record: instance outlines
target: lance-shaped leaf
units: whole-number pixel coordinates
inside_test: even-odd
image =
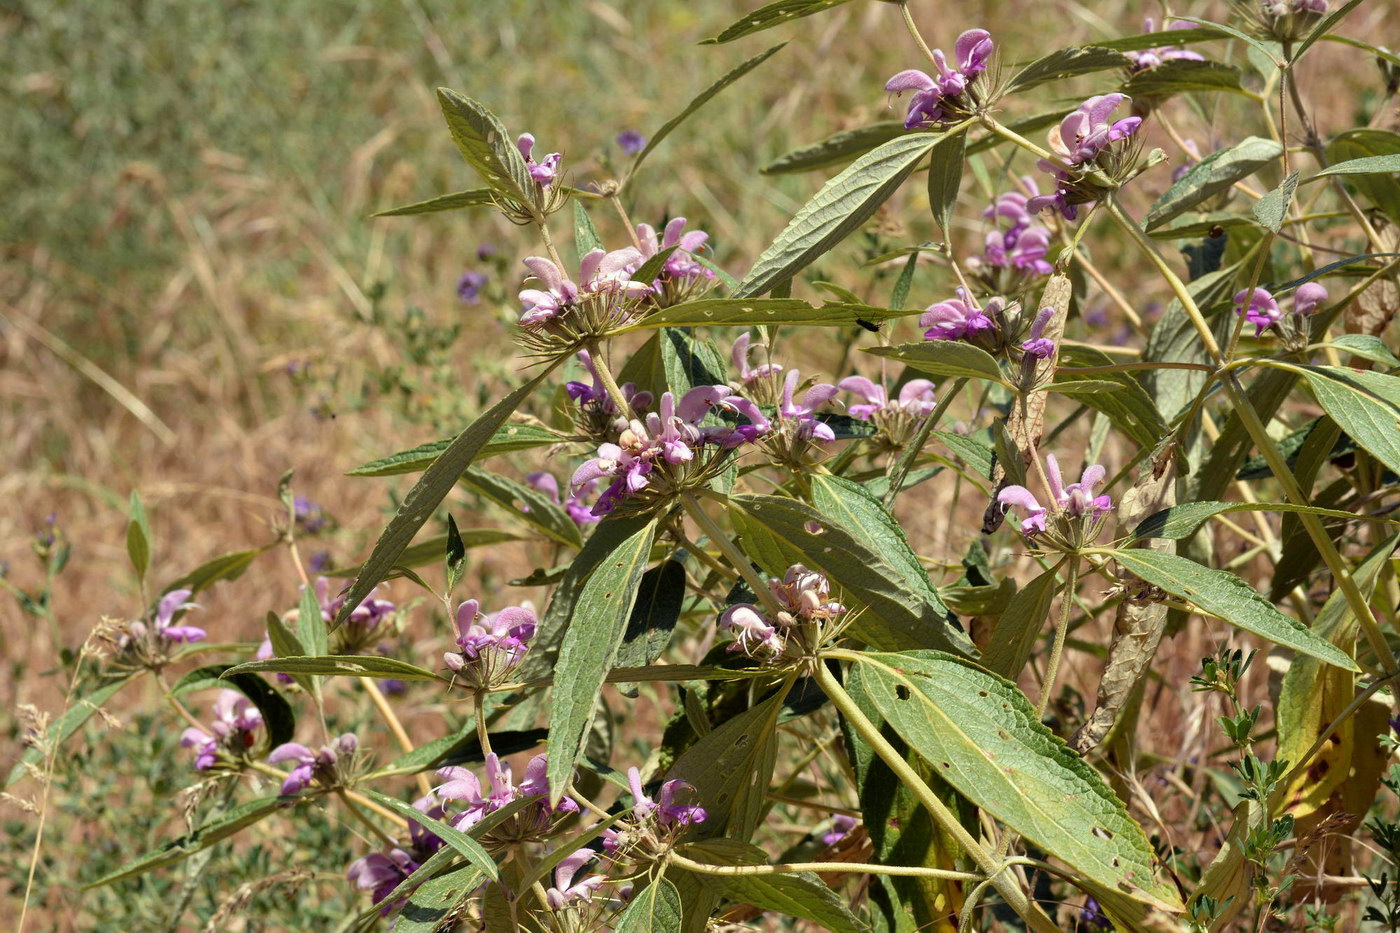
[[[1047,82],[1110,69],[1128,69],[1132,63],[1121,51],[1101,46],[1088,46],[1058,50],[1032,62],[1019,72],[1011,80],[1007,90],[1014,92],[1027,89]]]
[[[536,186],[524,158],[498,118],[485,106],[450,89],[439,87],[437,91],[438,101],[454,141],[465,160],[478,171],[488,188],[513,200],[527,204],[533,202]]]
[[[1145,33],[1111,39],[1100,40],[1095,43],[1100,47],[1124,51],[1152,49],[1162,46],[1164,38],[1162,31]],[[1171,45],[1181,45],[1227,38],[1226,34],[1207,26],[1198,26],[1193,28],[1174,28],[1169,32]]]
[[[1145,225],[1148,230],[1155,228],[1246,178],[1281,155],[1283,147],[1274,140],[1255,137],[1249,137],[1235,145],[1212,153],[1194,166],[1164,193],[1148,212]]]
[[[776,0],[749,13],[713,38],[705,40],[702,44],[724,43],[844,4],[851,0]]]
[[[172,864],[206,849],[279,811],[285,812],[291,807],[313,798],[314,794],[296,798],[275,796],[259,798],[230,809],[216,819],[113,871],[83,886],[83,890],[100,887]]]
[[[765,529],[772,539],[761,539],[755,553],[747,537],[742,541],[747,553],[762,561],[775,561],[764,566],[770,574],[781,575],[790,561],[787,556],[795,553],[807,567],[822,571],[846,593],[855,612],[851,633],[874,646],[890,649],[933,647],[970,656],[976,652],[967,636],[949,623],[946,610],[925,595],[928,584],[915,590],[905,577],[912,572],[895,557],[871,545],[871,540],[889,541],[891,533],[848,527],[849,516],[833,516],[793,499],[772,496],[744,495],[729,499],[731,509],[742,510],[744,524]]]
[[[1172,60],[1132,76],[1122,87],[1122,92],[1133,98],[1161,97],[1181,93],[1206,92],[1220,92],[1245,93],[1241,81],[1241,72],[1235,67],[1214,61]]]
[[[1330,30],[1353,9],[1359,5],[1364,0],[1349,0],[1320,20],[1301,43],[1292,50],[1292,61],[1296,62],[1316,41],[1327,36]]]
[[[646,158],[653,151],[683,122],[701,108],[711,99],[727,87],[761,64],[784,47],[787,43],[780,43],[749,59],[733,69],[708,87],[693,99],[680,114],[668,121],[649,138],[645,146],[637,155],[632,165],[627,172],[628,179]]]
[[[705,876],[706,883],[717,886],[729,899],[782,914],[807,920],[818,925],[819,929],[836,933],[862,933],[866,928],[851,911],[848,905],[813,872],[797,873]]]
[[[268,547],[227,553],[207,561],[165,587],[162,594],[178,589],[188,589],[197,594],[213,583],[225,580],[230,581],[238,579]]]
[[[1307,380],[1319,404],[1344,432],[1393,472],[1400,473],[1400,378],[1379,373],[1335,367],[1307,367]]]
[[[449,682],[446,678],[427,670],[397,659],[377,656],[330,655],[326,656],[280,657],[266,660],[246,662],[230,669],[229,675],[248,673],[275,673],[384,678],[403,680]]]
[[[1154,538],[1177,540],[1191,537],[1206,521],[1217,515],[1241,512],[1269,511],[1288,513],[1309,513],[1325,517],[1356,521],[1369,519],[1392,524],[1393,520],[1380,516],[1372,516],[1339,510],[1297,505],[1283,502],[1230,503],[1220,502],[1193,502],[1172,507],[1150,516],[1133,530],[1131,540]]]
[[[469,207],[491,205],[495,204],[492,188],[478,188],[442,195],[422,201],[378,212],[372,215],[376,217],[404,216],[455,210]]]
[[[902,344],[897,346],[866,348],[864,352],[898,361],[919,372],[938,376],[967,377],[989,380],[1002,385],[1007,384],[995,359],[982,349],[960,341],[932,340],[921,343]]]
[[[604,248],[602,241],[593,223],[581,201],[575,200],[573,205],[575,225],[575,249],[579,260],[593,250]]]
[[[461,484],[512,513],[521,520],[557,542],[576,548],[581,547],[583,540],[578,526],[558,504],[545,493],[511,479],[478,467],[471,467],[462,475]]]
[[[853,666],[849,682],[852,695],[875,707],[900,736],[932,766],[935,773],[978,806],[1049,853],[1100,884],[1164,911],[1182,910],[1175,888],[1153,877],[1154,853],[1142,830],[1101,777],[1040,722],[1032,705],[1014,684],[964,661],[935,652],[905,652],[894,654],[863,654]]]
[[[666,779],[682,779],[696,788],[695,799],[702,802],[708,813],[707,821],[694,829],[695,837],[704,838],[727,834],[744,837],[751,835],[765,809],[764,804],[773,766],[774,730],[785,699],[780,690],[764,700],[713,728],[680,756],[666,774]]]
[[[396,567],[413,569],[443,560],[448,544],[448,535],[439,535],[410,546],[403,551]],[[514,541],[522,540],[522,535],[493,528],[467,528],[458,531],[461,546],[465,549],[484,547]],[[325,576],[341,578],[358,576],[363,564],[331,569],[323,572]]]
[[[668,560],[644,573],[639,587],[638,596],[614,662],[620,668],[632,667],[639,668],[652,664],[663,652],[682,613],[686,598],[686,574],[684,564],[676,560]]]
[[[442,928],[466,898],[482,884],[482,873],[478,867],[469,864],[424,882],[414,890],[400,909],[392,927],[398,933],[434,933]]]
[[[360,575],[349,590],[343,607],[332,625],[337,628],[393,569],[402,553],[437,508],[445,496],[509,416],[559,364],[557,359],[533,379],[509,394],[464,430],[433,462],[405,497],[397,513],[380,536]]]
[[[129,521],[126,532],[126,540],[128,555],[138,578],[144,579],[150,565],[152,535],[147,517],[138,493],[133,489],[130,500]]]
[[[965,155],[967,132],[966,128],[949,132],[932,148],[928,178],[928,193],[931,209],[935,219],[944,233],[945,242],[951,235],[951,220],[960,187]]]
[[[454,827],[428,815],[409,804],[370,788],[360,788],[360,792],[387,808],[425,828],[462,856],[488,878],[494,880],[499,876],[496,863],[479,842]]]
[[[1294,171],[1287,176],[1281,184],[1252,205],[1251,211],[1260,224],[1274,233],[1278,233],[1284,223],[1298,183],[1298,172]]]
[[[1400,134],[1393,131],[1373,128],[1355,128],[1338,134],[1329,141],[1326,148],[1326,157],[1334,164],[1368,158],[1400,155]],[[1358,174],[1345,176],[1346,186],[1354,188],[1395,222],[1400,223],[1400,175]]]
[[[812,326],[857,326],[861,321],[873,323],[910,316],[920,312],[846,303],[834,303],[816,306],[800,299],[784,298],[720,298],[698,300],[675,305],[657,312],[620,331],[625,332],[668,326],[743,326],[793,324]]]
[[[687,330],[678,328],[667,328],[661,332],[661,360],[666,380],[666,386],[678,399],[697,386],[725,383],[726,370],[721,356],[711,341],[699,339]]]
[[[822,187],[803,207],[755,263],[736,291],[737,298],[759,296],[792,276],[833,247],[872,216],[909,175],[940,137],[929,133],[914,133],[891,140],[861,157]]]
[[[1040,574],[1018,591],[998,618],[982,662],[990,670],[1002,676],[1016,679],[1034,651],[1036,642],[1050,617],[1055,597],[1059,591],[1057,565]]]
[[[1049,387],[1050,391],[1071,396],[1076,401],[1103,413],[1110,418],[1114,426],[1145,448],[1154,448],[1169,429],[1153,399],[1131,373],[1119,372],[1084,374],[1060,371]],[[1064,368],[1109,366],[1115,361],[1095,348],[1064,345],[1061,349],[1060,362]],[[1106,382],[1112,387],[1105,391],[1095,386]]]
[[[446,438],[374,460],[348,471],[345,475],[367,477],[387,476],[423,471],[454,442],[452,438]],[[491,438],[481,449],[476,459],[482,459],[501,454],[551,445],[565,440],[557,433],[541,426],[522,424],[508,424],[499,427]]]
[[[771,175],[809,171],[844,164],[886,142],[903,135],[907,132],[900,121],[883,121],[868,126],[838,132],[818,142],[792,150],[760,169],[761,174]]]
[[[552,800],[556,802],[569,786],[577,759],[582,755],[600,693],[621,645],[649,557],[657,526],[653,520],[631,535],[600,563],[588,579],[574,607],[562,641],[557,669],[562,675],[555,680],[547,746],[549,782]]]
[[[682,908],[680,896],[674,884],[662,876],[633,895],[614,926],[614,933],[678,933],[682,928]]]
[[[1146,582],[1196,606],[1202,613],[1213,616],[1279,645],[1347,670],[1360,670],[1352,659],[1329,642],[1295,620],[1283,614],[1246,583],[1233,574],[1208,568],[1176,554],[1147,550],[1115,550],[1109,552],[1116,561]]]

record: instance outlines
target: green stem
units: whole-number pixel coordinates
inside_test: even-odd
[[[1063,160],[1042,147],[1026,139],[1019,134],[985,114],[982,118],[983,125],[990,131],[1045,160],[1057,165],[1063,165]]]
[[[771,615],[775,617],[783,611],[767,585],[748,560],[724,531],[704,510],[693,494],[687,493],[682,496],[681,501],[687,513],[730,561]]]
[[[478,693],[474,698],[475,713],[479,743],[484,756],[492,754],[492,750],[487,725],[484,705],[481,694]]]
[[[594,369],[617,410],[618,416],[630,422],[632,418],[632,408],[630,403],[623,394],[610,368],[603,357],[599,343],[595,341],[589,345],[588,349]]]
[[[912,439],[896,464],[884,502],[886,510],[891,507],[914,463],[936,425],[967,382],[966,376],[955,380],[920,427],[914,439]]]
[[[860,862],[828,862],[786,863],[755,865],[713,865],[689,859],[673,851],[668,858],[671,862],[698,874],[726,876],[745,876],[786,874],[802,872],[849,872],[865,874],[928,878],[959,881],[980,881],[983,876],[974,873],[909,866],[890,866]]]
[[[336,792],[351,814],[365,826],[386,846],[392,849],[397,845],[396,841],[373,822],[350,798],[346,792],[342,789]]]
[[[1043,721],[1053,692],[1062,658],[1078,575],[1078,560],[1072,556],[1068,563],[1067,576],[1061,604],[1060,616],[1056,626],[1055,634],[1037,706],[1037,718]]]
[[[812,667],[812,672],[820,687],[853,728],[929,812],[935,823],[969,854],[987,880],[995,887],[1009,906],[1037,933],[1057,933],[1058,928],[1038,904],[1031,901],[1013,877],[1003,872],[1004,865],[975,839],[907,761],[904,756],[889,743],[830,672],[820,658]]]
[[[924,56],[937,67],[938,63],[927,43],[923,38],[914,20],[910,10],[908,0],[902,0],[900,7],[904,23],[907,30]]]

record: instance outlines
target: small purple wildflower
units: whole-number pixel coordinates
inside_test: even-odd
[[[1055,308],[1047,306],[1041,309],[1032,323],[1027,340],[1021,344],[1021,348],[1026,355],[1038,360],[1049,359],[1055,352],[1056,346],[1053,340],[1043,336],[1044,331],[1055,312]]]
[[[456,289],[457,294],[465,305],[474,306],[480,302],[480,294],[490,280],[485,273],[473,270],[466,270],[457,282]]]
[[[211,769],[217,761],[221,750],[227,750],[237,757],[244,757],[256,741],[256,732],[263,724],[262,714],[243,694],[235,690],[222,689],[213,706],[213,719],[209,733],[194,727],[185,729],[180,740],[182,747],[197,749],[194,768],[199,771]]]
[[[1308,282],[1298,287],[1294,293],[1293,313],[1303,317],[1310,316],[1318,310],[1319,306],[1326,302],[1329,296],[1325,287],[1316,282]]]
[[[541,189],[546,189],[553,185],[558,178],[559,168],[563,156],[559,153],[550,153],[540,162],[535,162],[532,155],[536,140],[532,134],[525,133],[518,138],[517,145],[527,164],[528,171],[532,178]]]
[[[647,140],[640,132],[632,129],[621,131],[616,138],[616,142],[624,154],[630,157],[638,155],[645,147]]]
[[[175,615],[192,608],[198,608],[197,604],[187,601],[193,592],[189,588],[169,591],[160,600],[154,620],[154,627],[157,637],[170,642],[185,643],[201,641],[208,636],[204,629],[193,626],[173,624]]]
[[[979,307],[965,288],[959,287],[956,291],[958,297],[929,306],[919,319],[920,326],[928,328],[924,335],[927,340],[966,340],[986,331],[995,329],[995,322],[988,312],[999,308],[999,299],[994,299],[985,310]]]
[[[1131,70],[1136,73],[1153,69],[1169,61],[1179,60],[1204,61],[1203,56],[1193,51],[1187,50],[1179,46],[1164,45],[1159,47],[1140,50],[1129,50],[1124,53],[1132,63]],[[1193,28],[1195,24],[1184,21],[1175,21],[1161,31],[1167,33],[1173,30]],[[1144,21],[1143,30],[1144,34],[1157,32],[1154,19],[1148,16]]]
[[[537,472],[529,474],[525,477],[526,484],[548,496],[556,504],[560,504],[573,522],[580,527],[600,522],[600,517],[593,514],[591,506],[585,502],[595,491],[598,484],[594,481],[587,482],[572,491],[568,499],[561,503],[559,483],[551,473]]]
[[[382,905],[380,913],[386,916],[403,903],[383,903],[396,888],[419,868],[424,861],[444,845],[441,839],[419,823],[411,821],[409,825],[410,841],[409,851],[395,846],[387,852],[375,852],[358,859],[351,864],[347,872],[347,879],[360,890],[370,891],[373,904]],[[443,806],[430,794],[414,802],[413,807],[428,816],[438,820],[443,816]]]
[[[1112,501],[1107,494],[1095,494],[1097,487],[1103,484],[1106,478],[1106,468],[1096,464],[1085,468],[1079,482],[1065,486],[1057,460],[1052,454],[1045,457],[1045,472],[1051,496],[1051,508],[1073,519],[1086,517],[1096,520],[1114,509]],[[1015,505],[1021,512],[1021,531],[1028,538],[1032,538],[1047,531],[1047,520],[1050,510],[1040,504],[1033,494],[1023,486],[1009,485],[998,494],[998,501],[1004,509]]]
[[[1034,179],[1027,177],[1021,181],[1032,194],[1028,196],[1014,190],[1002,194],[984,212],[984,216],[997,222],[1006,221],[1010,223],[1006,230],[996,229],[986,234],[983,256],[972,264],[984,263],[995,268],[1010,268],[1026,275],[1049,275],[1054,269],[1046,259],[1050,242],[1049,231],[1033,222],[1032,213],[1026,209],[1029,197],[1040,196]]]
[[[958,101],[978,74],[985,69],[995,46],[986,30],[973,29],[965,32],[955,41],[956,68],[950,67],[942,50],[934,50],[933,54],[939,75],[934,77],[918,69],[908,69],[893,76],[885,85],[886,92],[897,94],[913,91],[905,121],[905,129],[937,127],[949,122],[967,109],[964,103]]]
[[[466,600],[458,608],[454,619],[459,634],[456,641],[459,651],[444,653],[444,662],[448,668],[468,682],[480,688],[498,683],[522,661],[537,630],[538,620],[531,608],[520,606],[508,607],[490,615],[482,615],[478,600]]]
[[[582,867],[597,856],[597,852],[584,846],[565,857],[556,867],[554,876],[556,885],[546,891],[546,901],[550,908],[559,910],[576,901],[587,901],[608,880],[605,875],[597,874],[591,875],[581,880],[575,880]]]
[[[465,831],[489,814],[520,798],[539,798],[533,806],[525,808],[516,818],[518,828],[542,831],[548,829],[555,816],[578,812],[579,805],[569,797],[563,797],[555,808],[551,809],[548,802],[547,757],[543,753],[531,759],[518,786],[514,784],[511,766],[503,763],[495,753],[487,754],[485,765],[486,781],[484,785],[474,772],[459,766],[444,767],[435,773],[446,782],[433,791],[438,798],[464,805],[464,809],[449,820],[453,827]]]
[[[838,814],[833,817],[830,829],[821,837],[822,843],[827,846],[833,846],[844,840],[858,824],[858,819],[845,814]]]
[[[645,223],[637,224],[637,232],[644,259],[649,259],[661,251],[673,247],[677,247],[663,265],[663,275],[678,281],[715,278],[714,272],[694,259],[694,254],[702,251],[709,237],[709,233],[699,230],[682,233],[687,222],[685,217],[675,217],[667,223],[659,240],[654,228]],[[652,284],[659,289],[661,284],[659,280]]]
[[[267,761],[271,764],[294,762],[295,766],[285,779],[280,793],[285,796],[297,795],[315,780],[329,786],[334,786],[339,778],[340,759],[352,756],[358,748],[358,739],[352,734],[346,733],[337,738],[333,744],[323,745],[316,753],[303,745],[293,742],[280,745],[269,754]]]
[[[573,380],[565,384],[566,394],[582,408],[594,407],[606,415],[618,416],[617,408],[605,387],[588,351],[580,350],[577,357],[592,377],[591,385]],[[622,414],[629,418],[634,414],[641,412],[651,405],[653,398],[651,393],[637,389],[636,384],[628,382],[619,387],[625,399],[630,403],[631,411]]]
[[[852,376],[839,381],[838,388],[860,396],[866,402],[848,405],[847,410],[851,416],[864,421],[874,421],[880,413],[893,410],[909,414],[919,418],[927,417],[936,407],[933,382],[926,379],[912,379],[901,388],[897,401],[889,401],[884,388],[861,376]]]
[[[293,503],[293,517],[298,529],[307,534],[315,535],[325,528],[329,522],[328,518],[323,507],[303,496],[295,496]]]
[[[564,316],[586,298],[593,295],[635,299],[649,295],[652,290],[649,284],[631,281],[630,276],[645,262],[641,254],[634,246],[610,252],[597,248],[584,256],[580,264],[580,278],[584,284],[580,286],[565,277],[552,260],[542,257],[529,257],[523,261],[541,288],[524,289],[518,294],[524,310],[518,322],[523,327],[536,327]]]
[[[739,371],[741,383],[748,388],[752,383],[774,377],[784,368],[780,365],[771,361],[751,368],[748,361],[751,350],[762,348],[767,349],[765,344],[751,344],[751,334],[746,331],[735,340],[731,352],[731,357],[735,367]]]
[[[770,660],[782,654],[786,647],[789,631],[794,625],[823,623],[838,618],[846,612],[845,607],[830,598],[830,583],[824,575],[809,570],[801,565],[791,565],[782,580],[770,579],[769,590],[780,609],[776,617],[771,616],[761,607],[755,604],[741,603],[730,606],[721,615],[718,622],[719,628],[736,636],[736,642],[727,650],[761,660]]]
[[[1034,214],[1049,208],[1056,210],[1067,220],[1075,220],[1078,203],[1088,203],[1090,198],[1078,196],[1073,189],[1076,171],[1101,163],[1103,155],[1113,153],[1116,144],[1130,139],[1138,130],[1142,121],[1140,117],[1130,116],[1113,122],[1109,120],[1113,112],[1129,98],[1120,92],[1090,97],[1052,130],[1048,136],[1051,151],[1063,164],[1041,159],[1037,165],[1056,180],[1056,189],[1053,194],[1036,196],[1028,200],[1026,209]],[[1073,193],[1077,200],[1070,200]]]
[[[787,373],[778,407],[778,414],[781,419],[793,426],[793,435],[800,440],[810,440],[822,443],[836,440],[832,427],[816,417],[816,409],[829,402],[839,391],[837,386],[825,383],[817,383],[808,388],[799,402],[794,400],[795,392],[799,384],[800,372],[791,368]]]
[[[1080,914],[1081,923],[1095,929],[1112,929],[1112,923],[1104,914],[1098,901],[1092,897],[1088,897]]]
[[[348,617],[347,622],[359,628],[362,634],[367,634],[375,629],[397,609],[396,605],[390,601],[377,598],[371,595],[365,598]],[[322,619],[327,623],[332,623],[343,608],[347,593],[342,593],[332,598],[329,594],[330,580],[324,576],[315,578],[314,591],[321,609]]]
[[[1234,297],[1236,315],[1243,314],[1246,321],[1256,325],[1256,336],[1262,335],[1265,330],[1282,320],[1283,313],[1273,295],[1268,290],[1257,286],[1252,293],[1248,290],[1241,290]]]

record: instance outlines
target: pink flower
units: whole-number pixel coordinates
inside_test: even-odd
[[[933,382],[926,379],[913,379],[903,385],[896,401],[889,402],[883,387],[862,376],[852,376],[839,381],[838,388],[860,396],[866,402],[847,405],[850,416],[869,422],[877,413],[889,410],[897,410],[919,418],[927,417],[936,407]]]
[[[532,153],[536,140],[532,134],[525,133],[518,138],[517,145],[527,164],[528,171],[532,178],[541,189],[549,188],[557,180],[562,157],[560,153],[551,153],[544,158],[543,162],[537,163],[532,159]]]
[[[1251,294],[1250,290],[1242,290],[1234,296],[1236,314],[1244,314],[1245,320],[1256,325],[1256,336],[1262,335],[1265,330],[1279,322],[1283,315],[1278,303],[1269,291],[1261,287],[1256,287]]]
[[[919,319],[920,325],[927,328],[924,335],[927,340],[965,340],[984,331],[995,329],[995,322],[982,308],[978,307],[966,289],[959,287],[956,292],[959,297],[930,305]]]
[[[1106,479],[1106,470],[1100,465],[1091,465],[1084,470],[1078,483],[1064,485],[1061,472],[1056,459],[1052,454],[1045,457],[1045,471],[1053,508],[1072,518],[1088,517],[1097,518],[1113,509],[1112,499],[1104,494],[1096,495],[1096,490]],[[998,494],[998,501],[1004,508],[1014,506],[1021,511],[1021,530],[1026,537],[1031,538],[1046,531],[1046,519],[1050,510],[1040,504],[1033,494],[1023,486],[1009,485]]]
[[[558,910],[575,901],[588,900],[607,880],[605,875],[596,874],[587,877],[580,881],[575,880],[581,868],[598,854],[594,850],[587,848],[580,848],[563,859],[555,869],[555,886],[548,889],[546,893],[546,901],[551,908]]]

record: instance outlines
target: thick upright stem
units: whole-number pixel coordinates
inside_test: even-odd
[[[617,411],[619,417],[631,422],[632,410],[631,405],[622,392],[602,353],[600,344],[595,341],[588,348],[593,367]]]
[[[760,575],[753,569],[752,564],[742,553],[719,525],[708,515],[695,497],[689,493],[682,496],[682,503],[687,513],[730,561],[768,611],[775,617],[783,610]]]
[[[377,685],[372,678],[359,678],[371,700],[385,721],[403,751],[408,754],[414,751],[415,747],[398,717]],[[423,795],[429,794],[432,788],[426,774],[420,773],[415,777],[420,791]]]
[[[1031,901],[1012,875],[1003,871],[1004,864],[975,839],[898,751],[885,739],[876,725],[870,721],[822,662],[818,661],[813,667],[813,675],[824,692],[853,728],[929,812],[935,823],[964,849],[1010,907],[1037,933],[1055,933],[1059,929],[1039,905]]]
[[[1037,706],[1037,718],[1043,720],[1055,687],[1068,629],[1078,575],[1078,559],[1072,556],[1068,562],[1067,577],[1053,643]]]

